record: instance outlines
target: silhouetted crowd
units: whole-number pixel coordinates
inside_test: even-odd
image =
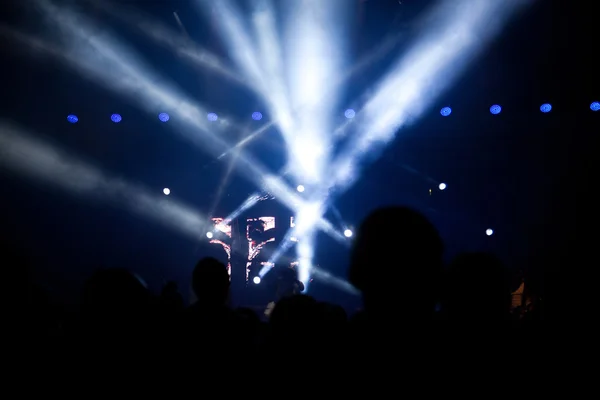
[[[433,359],[440,360],[435,369],[456,372],[456,368],[478,368],[477,357],[487,357],[486,366],[494,359],[497,368],[510,368],[522,352],[529,333],[542,319],[542,303],[538,297],[527,310],[511,305],[511,275],[497,257],[486,253],[460,254],[448,267],[443,264],[443,243],[437,230],[422,214],[404,206],[378,209],[364,221],[356,235],[352,251],[348,279],[362,294],[364,308],[350,317],[342,307],[318,301],[311,296],[292,293],[279,299],[266,321],[250,308],[231,309],[228,305],[230,282],[226,266],[214,258],[204,258],[197,263],[191,279],[196,302],[187,308],[176,284],[168,283],[159,295],[152,294],[136,276],[125,269],[105,269],[97,271],[85,284],[80,312],[68,318],[58,318],[44,293],[31,284],[27,285],[27,309],[20,313],[21,340],[28,342],[27,349],[52,353],[45,361],[48,368],[59,370],[67,365],[72,370],[92,368],[94,374],[111,374],[116,370],[134,375],[142,370],[163,376],[193,371],[197,379],[212,375],[224,378],[222,390],[235,390],[235,382],[230,389],[225,382],[237,373],[264,383],[272,377],[286,376],[297,385],[310,381],[313,386],[321,380],[344,379],[352,386],[356,375],[373,373],[383,380],[382,369],[389,383],[407,376],[405,370],[417,371]],[[16,266],[20,261],[17,253],[4,255]]]

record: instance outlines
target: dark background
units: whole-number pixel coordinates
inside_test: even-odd
[[[446,242],[448,258],[463,250],[490,250],[499,254],[512,269],[524,268],[541,293],[548,273],[568,253],[585,209],[582,193],[594,190],[590,163],[595,150],[593,139],[600,129],[600,114],[589,111],[591,101],[600,101],[597,53],[597,33],[592,31],[593,7],[575,2],[538,1],[514,20],[441,98],[437,99],[417,123],[401,131],[379,160],[365,170],[360,181],[334,203],[349,224],[358,225],[368,212],[384,204],[408,204],[425,212],[439,228]],[[2,76],[1,119],[14,121],[116,177],[141,184],[160,193],[163,187],[171,188],[173,197],[207,213],[227,168],[227,160],[219,161],[191,146],[173,132],[173,128],[111,92],[85,80],[48,57],[35,56],[6,37],[1,37]],[[4,234],[26,249],[34,262],[35,278],[60,298],[69,300],[77,296],[83,280],[98,266],[129,266],[157,290],[166,280],[175,279],[187,290],[187,281],[196,260],[211,251],[202,235],[196,241],[115,206],[85,197],[75,197],[48,184],[36,184],[1,167],[2,192],[1,223]],[[195,69],[125,24],[112,19],[81,1],[69,2],[110,27],[124,41],[138,50],[147,64],[219,114],[232,116],[250,127],[258,127],[270,117],[255,95],[206,71]],[[351,81],[345,94],[350,105],[387,69],[395,56],[411,43],[413,24],[434,2],[410,0],[348,1],[357,17],[352,29],[351,56],[356,61],[391,33],[407,33],[391,54]],[[178,30],[172,11],[176,11],[194,41],[225,58],[226,54],[218,36],[187,0],[153,0],[112,2],[138,8]],[[2,23],[24,32],[45,33],[28,1],[2,1]],[[270,130],[248,148],[275,172],[286,162],[278,132]],[[320,234],[316,262],[339,277],[346,276],[347,250]],[[224,216],[239,206],[257,187],[234,172],[214,216]],[[312,291],[319,297],[348,303],[349,297],[335,289],[315,282]],[[488,112],[490,104],[502,104],[503,112],[495,117]],[[438,110],[447,104],[454,110],[450,118],[442,118]],[[547,101],[553,105],[552,113],[542,114],[538,107]],[[250,114],[260,109],[265,117],[261,122],[251,121]],[[113,124],[108,117],[116,111],[124,117],[120,124]],[[431,180],[447,182],[449,188],[442,193]],[[66,114],[79,115],[79,124],[67,124]],[[232,141],[241,133],[225,130],[221,133]],[[496,232],[491,238],[484,235],[488,226]],[[339,122],[343,122],[343,105],[339,111]]]

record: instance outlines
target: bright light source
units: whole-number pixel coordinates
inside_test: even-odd
[[[70,123],[74,124],[78,122],[78,117],[75,115],[68,115],[67,117],[67,121]]]
[[[161,122],[165,122],[169,121],[170,117],[167,113],[160,113],[158,116],[158,117]]]
[[[169,188],[164,188],[163,191],[164,194],[168,196],[168,194],[169,196],[171,192]]]
[[[121,122],[122,118],[121,115],[117,114],[112,114],[111,117],[111,121],[115,122],[113,123],[117,123]]]
[[[487,229],[486,231],[486,235],[489,236],[493,235],[494,231],[491,229]]]
[[[449,116],[452,112],[452,109],[449,107],[445,107],[441,109],[440,114],[445,117]]]
[[[305,191],[305,187],[302,185],[298,185],[297,187],[297,191],[301,193]]]
[[[596,111],[600,110],[600,102],[593,102],[592,104],[591,102],[590,108],[592,111]]]
[[[261,278],[257,276],[253,278],[254,285],[255,284],[259,284],[261,282]]]
[[[207,119],[212,122],[217,121],[218,117],[216,113],[210,113],[208,114],[207,115]]]
[[[207,231],[206,236],[208,239],[212,239],[214,235],[213,234],[212,232],[208,232]]]
[[[348,238],[352,237],[353,233],[352,230],[348,229],[347,228],[344,232],[344,236]]]
[[[502,109],[500,105],[494,105],[490,107],[490,112],[495,115],[499,114],[500,113]]]
[[[298,240],[296,237],[292,237],[291,236],[290,241],[295,242],[299,241]]]
[[[354,118],[356,114],[354,110],[352,109],[347,109],[344,114],[346,118],[350,119]]]
[[[447,187],[448,186],[444,183],[440,183],[439,185],[439,189],[441,190],[445,190]]]
[[[252,115],[252,119],[256,121],[257,121],[261,120],[263,116],[262,115],[260,112],[254,112]]]
[[[552,110],[552,106],[548,103],[547,103],[540,105],[540,111],[544,113],[547,113],[551,111]]]

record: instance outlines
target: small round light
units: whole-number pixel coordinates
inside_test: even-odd
[[[347,109],[344,114],[346,118],[351,119],[355,117],[356,113],[353,109]]]
[[[440,110],[440,114],[445,117],[449,116],[452,112],[452,109],[449,107],[445,107]]]
[[[68,115],[67,117],[67,121],[70,123],[74,124],[78,122],[78,117],[75,115]]]
[[[547,113],[551,111],[552,110],[552,106],[548,103],[547,103],[540,105],[540,111],[544,113]]]
[[[257,121],[261,120],[263,116],[262,115],[260,112],[254,112],[252,115],[252,119],[256,121]]]
[[[208,114],[207,115],[207,119],[212,122],[217,121],[218,117],[216,113],[210,113]]]
[[[348,238],[349,238],[353,236],[353,234],[352,230],[348,229],[347,228],[344,232],[344,236]]]
[[[600,102],[592,102],[590,106],[590,109],[593,111],[599,111],[600,109]]]
[[[117,114],[112,114],[111,117],[111,121],[115,123],[117,123],[121,122],[122,118],[121,115]]]
[[[494,105],[490,107],[490,112],[495,115],[499,114],[500,113],[502,109],[500,105]]]
[[[208,239],[212,239],[214,235],[213,234],[212,232],[208,232],[207,231],[206,236]]]
[[[168,195],[166,196],[170,195],[171,192],[169,188],[164,188],[163,191],[164,195]]]
[[[297,191],[301,193],[305,191],[305,187],[302,185],[298,185],[297,187]]]
[[[254,284],[260,284],[261,280],[261,278],[257,276],[253,278],[253,280]]]
[[[486,231],[486,235],[488,236],[492,236],[494,232],[492,229],[487,229]]]
[[[165,122],[169,121],[170,117],[167,113],[160,113],[158,116],[158,117],[161,122]]]
[[[447,187],[448,186],[444,183],[440,183],[439,186],[439,190],[445,190]]]

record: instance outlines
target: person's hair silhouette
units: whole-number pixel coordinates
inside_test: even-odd
[[[192,281],[192,288],[199,304],[206,306],[224,306],[227,302],[230,285],[229,275],[226,266],[215,258],[208,257],[202,259],[197,263],[193,272]]]
[[[418,212],[406,207],[389,207],[379,209],[370,214],[362,224],[357,233],[352,252],[349,273],[349,281],[362,292],[366,312],[372,319],[380,316],[384,319],[391,318],[431,318],[435,310],[443,264],[443,244],[438,232],[426,217]]]

